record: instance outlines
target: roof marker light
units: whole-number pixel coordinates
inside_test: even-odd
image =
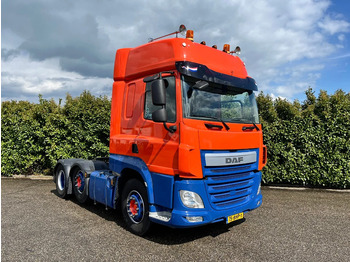
[[[213,45],[212,48],[217,49],[217,45]]]
[[[206,43],[207,42],[203,41],[199,44],[206,45]]]

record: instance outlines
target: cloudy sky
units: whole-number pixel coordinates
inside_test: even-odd
[[[216,44],[220,47],[227,42],[233,47],[239,45],[242,50],[241,57],[246,64],[249,75],[256,79],[260,89],[275,97],[304,100],[304,92],[310,85],[317,93],[321,88],[331,94],[338,88],[350,93],[350,1],[330,0],[214,0],[175,1],[155,0],[149,1],[91,0],[2,0],[1,13],[1,94],[2,100],[21,100],[38,101],[38,94],[42,94],[44,98],[65,98],[67,92],[76,97],[84,90],[88,90],[95,95],[111,95],[114,52],[119,48],[134,47],[147,42],[150,37],[155,37],[176,31],[180,24],[185,24],[188,29],[193,29],[196,43],[204,40],[210,45]]]

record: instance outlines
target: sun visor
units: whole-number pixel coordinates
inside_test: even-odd
[[[257,91],[258,88],[254,79],[249,77],[241,78],[220,73],[209,69],[207,66],[196,63],[184,61],[176,62],[176,67],[178,71],[182,74],[206,81],[224,85],[243,89],[248,90]]]

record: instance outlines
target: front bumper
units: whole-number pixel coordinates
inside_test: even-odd
[[[212,202],[208,186],[206,180],[179,180],[174,182],[174,195],[173,210],[165,211],[168,215],[167,221],[163,221],[153,217],[149,218],[154,222],[177,228],[192,227],[223,221],[226,221],[227,217],[233,215],[243,212],[245,213],[260,206],[262,202],[262,196],[260,192],[258,194],[258,190],[261,180],[261,172],[257,172],[250,178],[249,191],[245,190],[250,193],[240,198],[242,201],[235,202],[227,208],[225,207],[220,208]],[[204,204],[204,208],[189,208],[184,206],[180,198],[179,190],[186,190],[194,192],[200,195]],[[190,222],[187,218],[189,217],[202,217],[202,221],[196,222]],[[163,212],[164,214],[164,210],[160,210],[155,206],[151,206],[150,211],[153,212]]]

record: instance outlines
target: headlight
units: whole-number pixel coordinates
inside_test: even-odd
[[[201,198],[197,193],[190,191],[184,190],[180,190],[180,197],[182,202],[186,207],[191,208],[204,208],[204,206],[203,202]]]
[[[257,195],[259,195],[261,191],[261,183],[260,183],[258,188]]]

